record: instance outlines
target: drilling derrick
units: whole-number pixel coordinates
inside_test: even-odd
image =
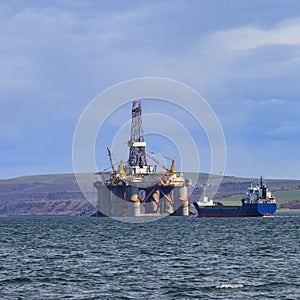
[[[132,116],[131,133],[130,140],[128,143],[129,148],[130,146],[129,155],[129,165],[132,166],[138,166],[142,168],[147,165],[146,156],[146,142],[144,141],[144,137],[142,121],[142,113],[141,102],[136,100],[133,102],[132,109]]]

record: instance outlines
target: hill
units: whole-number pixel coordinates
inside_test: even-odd
[[[0,180],[0,216],[19,215],[77,215],[89,211],[93,211],[92,205],[86,200],[77,183],[74,174],[49,174],[47,175],[26,176],[9,179]],[[299,203],[297,202],[300,198],[300,180],[268,179],[265,182],[277,197],[280,208],[299,208]],[[230,203],[239,201],[242,195],[251,182],[258,183],[258,178],[243,178],[231,176],[224,176],[215,198]],[[206,183],[209,174],[201,173],[197,177],[196,187],[191,196],[191,201],[199,199],[202,195],[203,190],[201,186]],[[186,177],[196,178],[196,174],[189,173]],[[215,178],[220,177],[216,175]]]
[[[0,215],[72,215],[81,213],[85,211],[94,209],[84,197],[76,181],[74,174],[54,174],[52,175],[47,175],[27,176],[4,180],[0,180]]]

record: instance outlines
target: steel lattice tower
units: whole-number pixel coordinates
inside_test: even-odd
[[[146,142],[144,141],[144,137],[142,121],[142,111],[141,102],[137,100],[136,99],[133,103],[132,108],[132,112],[131,135],[130,140],[128,143],[129,148],[130,146],[129,157],[129,165],[143,167],[147,165],[145,147],[146,149]]]

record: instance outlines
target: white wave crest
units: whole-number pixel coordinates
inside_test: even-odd
[[[230,289],[228,288],[234,289],[241,288],[245,286],[242,284],[219,284],[221,285],[217,285],[216,288],[221,289]]]

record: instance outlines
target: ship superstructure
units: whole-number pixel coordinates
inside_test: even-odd
[[[248,186],[248,189],[245,194],[245,197],[241,198],[243,199],[241,200],[243,204],[258,203],[276,203],[274,194],[270,191],[269,191],[267,187],[263,182],[263,178],[261,176],[260,181],[260,185],[253,186],[252,182],[249,188]]]
[[[187,187],[191,182],[185,180],[182,174],[176,171],[175,160],[173,160],[170,168],[165,167],[154,157],[145,151],[147,144],[144,138],[142,119],[142,107],[140,101],[136,100],[132,103],[131,130],[130,138],[128,142],[129,152],[128,162],[121,161],[118,167],[113,166],[112,152],[107,147],[109,159],[111,164],[112,172],[102,172],[96,173],[101,176],[94,184],[98,191],[97,212],[95,215],[118,216],[136,216],[153,214],[158,215],[168,214],[183,215],[188,215],[188,196]],[[148,164],[148,158],[163,168],[163,171],[157,171],[157,165]]]

